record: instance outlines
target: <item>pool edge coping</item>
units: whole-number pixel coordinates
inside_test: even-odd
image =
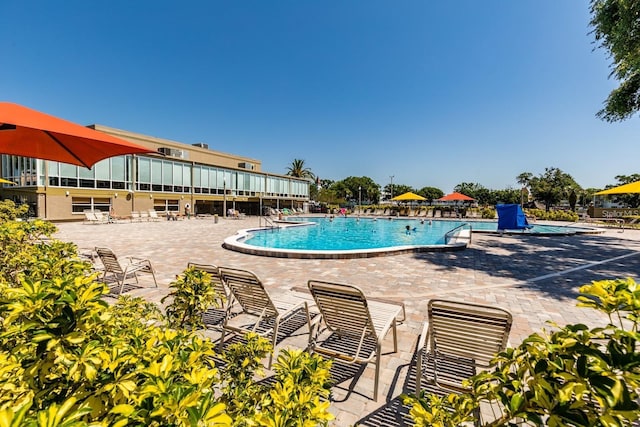
[[[314,223],[303,222],[295,223],[284,221],[274,221],[279,225],[275,227],[261,227],[238,230],[236,234],[224,239],[222,247],[226,249],[247,254],[280,258],[315,259],[346,259],[367,258],[383,256],[390,256],[409,253],[458,251],[466,249],[470,239],[465,236],[461,236],[453,239],[452,243],[440,245],[415,245],[397,246],[384,248],[339,250],[310,250],[265,248],[246,244],[242,242],[254,231],[304,226],[310,226]]]

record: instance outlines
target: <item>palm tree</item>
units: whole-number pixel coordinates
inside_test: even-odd
[[[294,177],[301,178],[307,178],[313,181],[315,177],[311,170],[305,166],[305,161],[301,159],[294,159],[290,166],[286,169],[288,169],[287,175]]]

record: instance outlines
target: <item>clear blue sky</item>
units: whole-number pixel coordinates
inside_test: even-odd
[[[610,79],[607,52],[593,49],[588,0],[461,0],[447,3],[423,0],[243,1],[5,0],[2,7],[0,77],[0,100],[18,103],[83,124],[95,123],[187,143],[206,142],[213,149],[262,160],[263,171],[284,174],[293,159],[300,158],[321,178],[337,180],[352,176],[368,176],[384,186],[394,174],[394,184],[437,187],[448,193],[460,182],[477,182],[491,189],[517,188],[516,176],[522,172],[542,173],[545,167],[557,167],[572,175],[582,187],[601,187],[615,183],[615,175],[640,173],[639,118],[611,125],[594,117],[616,82]]]

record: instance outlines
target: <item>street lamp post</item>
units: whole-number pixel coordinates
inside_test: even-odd
[[[223,178],[223,216],[225,219],[227,215],[226,202],[226,178],[227,177]]]
[[[393,199],[393,181],[394,175],[391,175],[390,178],[390,199]]]
[[[358,187],[359,195],[359,199],[358,210],[360,214],[362,212],[361,205],[361,186]]]

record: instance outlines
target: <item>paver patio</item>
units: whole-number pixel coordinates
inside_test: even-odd
[[[75,243],[81,248],[108,246],[120,256],[131,255],[150,259],[156,269],[159,289],[136,289],[130,293],[158,303],[168,292],[168,284],[186,268],[188,262],[209,263],[252,270],[262,279],[269,292],[275,296],[296,287],[304,287],[310,278],[354,284],[362,288],[367,296],[404,302],[408,317],[398,328],[398,353],[383,355],[382,360],[380,395],[378,403],[370,399],[373,382],[373,366],[362,368],[337,365],[334,374],[345,381],[332,388],[332,411],[336,417],[333,425],[403,425],[404,421],[398,395],[404,391],[412,391],[414,378],[410,366],[418,336],[426,316],[426,302],[434,297],[497,305],[510,311],[515,317],[509,343],[516,345],[533,332],[540,331],[549,320],[562,324],[570,323],[603,324],[607,318],[596,311],[576,307],[577,288],[582,284],[606,278],[640,277],[640,230],[609,229],[602,235],[561,236],[557,237],[474,235],[472,246],[463,251],[423,253],[345,260],[311,260],[261,257],[234,252],[221,248],[222,241],[239,229],[259,226],[257,217],[248,217],[242,220],[220,218],[217,224],[212,218],[175,221],[105,224],[60,223],[57,238]],[[306,341],[305,333],[300,333],[283,341],[279,346],[303,346]],[[394,346],[389,336],[382,351],[390,352]],[[360,375],[355,385],[350,384],[355,375]]]

